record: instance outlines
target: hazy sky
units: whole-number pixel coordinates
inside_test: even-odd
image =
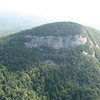
[[[0,11],[9,11],[28,14],[32,15],[37,16],[47,17],[56,19],[60,21],[72,21],[87,25],[98,27],[100,28],[100,0],[0,0]]]

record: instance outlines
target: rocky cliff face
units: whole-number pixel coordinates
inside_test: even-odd
[[[81,35],[78,34],[73,36],[72,35],[66,36],[68,37],[64,36],[36,36],[26,35],[26,38],[30,39],[29,40],[29,41],[24,43],[26,47],[30,48],[43,47],[41,46],[46,47],[48,47],[46,46],[52,47],[56,49],[65,48],[77,46],[85,44],[87,42],[87,38]]]

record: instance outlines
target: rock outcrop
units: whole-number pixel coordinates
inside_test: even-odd
[[[25,46],[29,48],[43,47],[41,46],[46,47],[48,47],[46,46],[52,47],[56,49],[65,48],[77,46],[85,44],[87,42],[87,38],[83,36],[78,34],[79,35],[71,36],[73,35],[66,36],[68,37],[60,36],[33,36],[27,35],[26,38],[31,39],[27,42],[25,42]]]

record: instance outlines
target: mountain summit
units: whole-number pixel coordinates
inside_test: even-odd
[[[55,22],[57,23],[52,23],[43,25],[30,29],[22,31],[21,32],[4,37],[0,38],[0,84],[1,89],[0,92],[0,100],[8,100],[6,99],[13,100],[11,99],[18,100],[53,100],[99,100],[100,98],[100,41],[99,36],[100,38],[100,32],[92,28],[81,25],[76,23],[70,22]]]
[[[87,38],[84,36],[85,32],[84,28],[80,25],[75,23],[70,22],[66,23],[64,22],[60,22],[62,23],[55,23],[42,26],[41,26],[38,28],[32,29],[34,30],[26,31],[33,34],[26,35],[26,38],[30,38],[30,41],[25,43],[26,46],[30,48],[35,47],[47,46],[52,47],[57,49],[62,48],[72,47],[76,45],[86,44],[85,43],[87,42]]]

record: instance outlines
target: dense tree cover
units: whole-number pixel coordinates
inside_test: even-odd
[[[1,38],[0,41],[0,100],[100,100],[100,61],[99,63],[100,55],[100,49],[98,48],[90,48],[90,43],[88,42],[87,44],[80,46],[71,48],[63,49],[56,50],[50,47],[42,47],[42,49],[38,48],[27,48],[24,46],[24,42],[28,41],[25,37],[24,35],[29,33],[35,35],[34,30],[37,31],[37,35],[43,35],[43,31],[45,36],[47,34],[44,32],[45,24],[42,31],[42,26],[36,28],[28,31],[24,31],[20,33]],[[86,35],[87,27],[86,31],[81,31],[85,28],[84,27],[80,29],[80,28],[75,26],[77,26],[77,24],[69,23],[66,27],[69,29],[65,33],[61,31],[65,31],[65,30],[61,28],[60,31],[50,34],[50,30],[58,31],[58,25],[59,27],[63,26],[64,28],[64,23],[56,23],[54,29],[53,29],[52,25],[48,26],[47,32],[48,35],[53,34],[56,35],[60,35],[60,32],[64,35],[64,34],[71,34],[75,31],[74,26],[79,30],[74,33],[77,34],[77,33]],[[96,57],[92,57],[91,55],[95,50],[96,54]],[[84,55],[82,52],[85,50],[90,55]],[[89,36],[87,32],[88,38],[88,40],[92,38],[95,42],[96,36],[95,39]],[[53,62],[54,63],[48,63],[45,61],[49,60]],[[69,33],[66,33],[70,29]],[[99,41],[98,39],[96,42],[98,43]],[[70,27],[72,26],[73,28]],[[72,33],[71,32],[72,29]]]
[[[99,64],[97,60],[89,57],[86,60],[86,57],[82,56],[81,57],[73,56],[69,57],[68,55],[68,59],[66,56],[66,58],[64,57],[66,61],[64,65],[65,66],[53,65],[41,63],[38,63],[37,66],[32,66],[24,69],[24,67],[22,71],[18,70],[14,72],[10,71],[5,67],[0,67],[0,85],[1,89],[0,94],[0,99],[3,100],[13,100],[11,99],[18,100],[20,99],[25,100],[48,100],[99,100],[100,92],[100,69]],[[71,59],[70,63],[68,60],[70,60]]]
[[[87,31],[85,31],[83,26],[79,24],[71,22],[66,22],[68,23],[64,22],[57,22],[55,23],[54,23],[50,24],[52,23],[48,24],[42,25],[34,28],[30,30],[31,29],[20,32],[18,33],[27,34],[33,35],[33,34],[37,36],[50,36],[48,35],[57,36],[66,36],[70,34],[71,36],[71,34],[74,35],[79,34],[83,34]]]

